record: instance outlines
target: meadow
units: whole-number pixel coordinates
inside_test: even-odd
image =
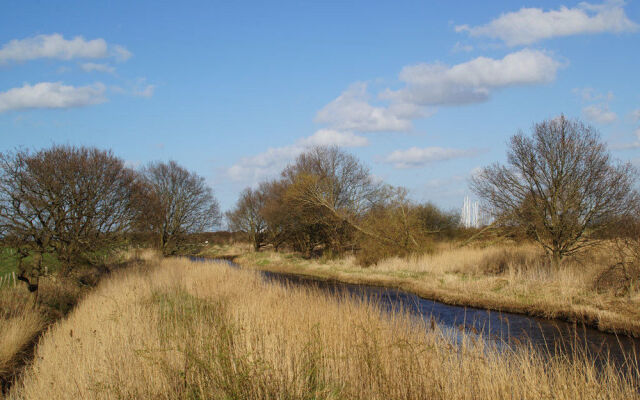
[[[7,396],[11,399],[125,398],[360,399],[491,399],[499,398],[620,399],[640,398],[637,365],[623,373],[610,363],[597,368],[588,357],[548,357],[525,347],[505,353],[472,337],[464,337],[460,346],[453,345],[448,336],[437,328],[428,327],[400,311],[390,315],[382,312],[374,302],[347,298],[331,298],[311,288],[289,287],[265,283],[256,272],[232,269],[217,263],[196,263],[181,259],[151,259],[146,264],[114,274],[85,297],[67,318],[51,327],[39,341],[34,360]]]

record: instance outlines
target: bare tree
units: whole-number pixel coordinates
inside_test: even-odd
[[[619,217],[629,214],[638,201],[638,194],[634,187],[636,172],[630,164],[623,164],[613,161],[596,130],[578,121],[572,121],[561,116],[534,125],[531,138],[520,133],[511,138],[507,155],[508,164],[504,166],[497,164],[484,168],[472,181],[472,189],[492,208],[498,223],[522,226],[543,247],[556,266],[564,256],[570,255],[593,243],[593,235]]]
[[[375,182],[372,178],[368,169],[364,166],[353,156],[335,147],[315,147],[297,157],[297,161],[283,171],[283,177],[289,184],[286,194],[288,200],[296,207],[305,211],[309,223],[324,224],[326,229],[334,229],[334,235],[348,234],[351,229],[367,235],[377,236],[372,232],[365,230],[359,222],[363,219],[366,212],[376,205],[387,200],[391,192],[388,188]]]
[[[218,225],[221,219],[219,205],[210,187],[206,185],[205,179],[194,172],[190,172],[173,161],[167,163],[157,162],[150,164],[142,170],[142,177],[147,189],[147,201],[141,213],[142,226],[158,235],[160,247],[165,254],[173,254],[185,238],[186,234],[206,231]]]
[[[31,291],[37,291],[39,278],[43,269],[43,254],[52,253],[61,261],[63,274],[67,274],[78,263],[90,260],[93,252],[106,247],[121,239],[121,234],[129,227],[134,215],[132,204],[137,186],[134,172],[124,166],[124,162],[107,151],[84,147],[55,146],[33,154],[28,151],[0,154],[0,230],[5,232],[7,242],[17,249],[19,278],[27,283]],[[34,260],[30,263],[25,263],[29,255]]]
[[[247,233],[249,239],[253,244],[255,251],[259,250],[265,242],[267,225],[262,213],[265,202],[265,194],[261,189],[256,190],[248,188],[242,192],[234,210],[227,212],[226,216],[230,230],[235,231],[239,231]]]

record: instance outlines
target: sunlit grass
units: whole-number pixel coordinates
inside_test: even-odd
[[[437,329],[429,329],[402,313],[388,315],[380,312],[376,305],[363,300],[331,298],[313,289],[266,284],[255,272],[235,270],[215,263],[195,263],[176,259],[162,261],[153,269],[122,274],[102,283],[99,288],[85,298],[71,315],[48,332],[39,344],[34,362],[9,398],[50,399],[95,398],[346,399],[496,399],[500,398],[617,399],[638,398],[637,368],[633,374],[624,374],[608,364],[598,370],[588,358],[580,356],[572,360],[561,357],[546,358],[527,348],[505,353],[471,337],[463,337],[461,348],[455,345]]]
[[[553,318],[583,321],[603,330],[640,334],[640,292],[636,286],[622,292],[618,286],[601,288],[596,285],[597,278],[611,265],[616,262],[614,252],[606,245],[576,257],[566,259],[559,268],[553,268],[542,251],[533,244],[496,244],[484,247],[476,246],[460,247],[455,243],[440,243],[433,253],[405,258],[395,258],[384,260],[369,268],[360,267],[353,256],[331,259],[306,259],[291,253],[278,253],[268,250],[256,253],[249,250],[236,257],[236,261],[248,267],[303,274],[336,279],[351,283],[361,283],[396,286],[428,298],[452,304],[467,305]],[[240,249],[235,248],[233,253],[241,253]]]

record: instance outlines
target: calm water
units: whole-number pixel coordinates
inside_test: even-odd
[[[636,349],[640,349],[640,340],[631,337],[606,333],[590,328],[562,321],[538,318],[516,314],[492,311],[470,307],[454,306],[422,298],[416,295],[396,289],[364,285],[349,284],[331,280],[326,281],[297,275],[261,271],[263,278],[278,284],[313,287],[326,293],[341,298],[346,294],[360,298],[366,298],[376,302],[387,311],[402,309],[423,320],[430,326],[434,323],[452,333],[452,338],[456,338],[458,332],[476,335],[486,341],[495,343],[502,347],[511,347],[523,345],[530,345],[551,354],[561,354],[571,356],[576,348],[587,351],[595,361],[608,356],[621,366],[626,358],[636,359]],[[217,260],[225,263],[234,268],[240,267],[229,260]],[[193,257],[194,261],[203,261],[206,259]]]

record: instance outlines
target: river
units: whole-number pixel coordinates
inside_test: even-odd
[[[587,352],[590,358],[598,363],[608,358],[621,367],[630,362],[635,363],[638,358],[637,349],[640,349],[640,339],[627,336],[608,333],[581,325],[558,320],[532,317],[524,315],[486,310],[471,307],[455,306],[422,298],[414,294],[393,288],[345,283],[333,280],[323,280],[299,275],[260,271],[265,280],[279,284],[312,287],[333,296],[344,298],[345,294],[354,297],[368,299],[377,303],[385,311],[403,310],[425,322],[427,327],[437,324],[439,328],[450,333],[454,340],[460,339],[460,332],[475,336],[504,349],[512,349],[518,346],[530,346],[549,355],[564,355],[570,358],[577,350]],[[214,260],[225,263],[234,268],[240,268],[230,260]],[[210,259],[190,257],[195,261],[214,261]]]

